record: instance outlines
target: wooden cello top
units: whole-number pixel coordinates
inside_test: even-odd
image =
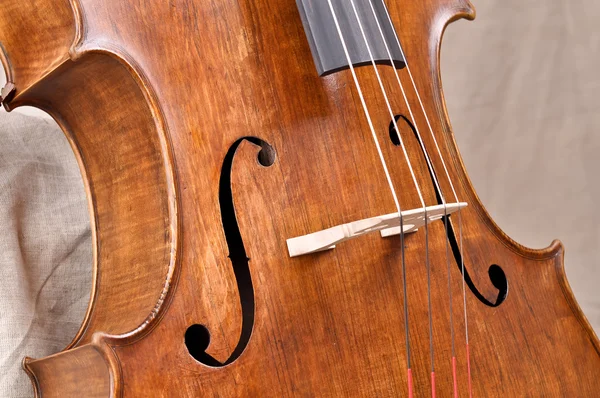
[[[355,72],[401,208],[414,209],[422,207],[411,177],[411,166],[426,206],[439,205],[439,194],[469,203],[460,216],[429,224],[427,242],[423,228],[401,241],[370,234],[327,252],[290,259],[285,240],[396,210],[351,71],[346,69],[320,77],[296,2],[278,0],[172,1],[159,2],[71,0],[26,2],[11,0],[0,11],[1,56],[14,88],[3,92],[5,106],[36,105],[51,114],[65,131],[79,160],[88,193],[94,233],[94,289],[86,319],[73,343],[59,355],[25,362],[40,395],[73,396],[192,396],[399,396],[407,392],[407,354],[404,327],[409,324],[415,396],[430,395],[431,352],[427,322],[431,313],[437,393],[448,396],[453,387],[446,243],[450,242],[451,284],[459,395],[468,395],[461,267],[470,274],[466,292],[472,365],[471,385],[475,396],[520,396],[532,391],[567,396],[593,396],[600,371],[599,344],[575,302],[563,274],[561,244],[538,251],[523,248],[506,237],[489,218],[470,185],[453,140],[442,97],[438,66],[439,43],[445,25],[454,18],[475,16],[470,3],[457,0],[387,2],[388,7],[418,91],[413,90],[406,69],[399,69],[411,110],[404,100],[393,68],[382,64],[379,70],[387,95],[383,96],[372,67],[357,67]],[[412,167],[390,135],[391,120],[397,120]],[[408,319],[404,314],[402,255],[406,260]],[[426,147],[439,187],[434,184],[421,146]],[[413,135],[415,124],[420,127],[423,145]],[[406,117],[396,119],[389,116],[386,97],[394,114]],[[431,272],[431,289],[427,289],[427,264]]]

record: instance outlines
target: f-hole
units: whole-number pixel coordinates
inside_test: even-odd
[[[242,324],[240,336],[236,346],[227,360],[222,363],[206,352],[210,342],[210,332],[204,325],[194,324],[187,328],[185,335],[185,344],[191,356],[198,361],[208,366],[221,367],[230,364],[240,357],[249,342],[254,325],[255,307],[254,293],[249,264],[250,260],[247,256],[240,230],[237,222],[231,184],[231,176],[234,157],[241,143],[245,140],[259,147],[257,162],[266,168],[274,164],[276,157],[276,152],[270,144],[258,137],[246,136],[239,139],[232,144],[225,157],[222,166],[219,184],[219,201],[223,228],[229,252],[229,258],[231,262],[238,288],[242,317]]]
[[[491,283],[498,291],[496,299],[493,303],[482,295],[475,285],[468,272],[466,263],[465,262],[463,278],[466,284],[478,300],[491,307],[497,307],[505,301],[508,293],[508,282],[505,273],[499,265],[493,263],[488,269],[488,273]],[[394,145],[400,146],[399,135],[403,135],[404,125],[409,127],[418,143],[423,155],[423,160],[425,163],[426,148],[422,145],[418,138],[417,132],[413,124],[408,118],[403,115],[395,115],[395,121],[400,131],[396,134],[394,123],[390,122],[389,129],[390,139]],[[453,225],[451,219],[452,215],[448,215],[448,223],[445,216],[440,219],[445,228],[447,237],[451,246],[454,258],[460,272],[463,273],[463,258]],[[436,174],[434,170],[430,169],[429,172],[432,184],[435,190],[437,203],[442,205],[441,195],[435,183]]]

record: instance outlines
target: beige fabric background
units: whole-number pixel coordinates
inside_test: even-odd
[[[596,25],[600,12],[600,3],[593,0],[514,0],[494,1],[475,0],[479,16],[474,23],[460,21],[449,28],[444,43],[442,57],[443,78],[448,106],[457,139],[475,187],[493,217],[507,233],[521,243],[534,247],[546,247],[555,236],[561,238],[567,247],[566,268],[575,294],[596,330],[600,332],[600,293],[597,286],[600,275],[600,214],[592,205],[600,195],[600,188],[597,184],[600,164],[600,115],[598,111],[600,80],[600,31]],[[0,397],[30,397],[32,393],[28,380],[19,367],[23,356],[41,357],[61,350],[73,338],[85,311],[90,289],[91,249],[89,223],[82,182],[73,156],[65,139],[53,121],[0,112],[0,315]]]

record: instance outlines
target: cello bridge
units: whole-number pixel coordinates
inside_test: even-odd
[[[339,225],[316,232],[293,238],[287,239],[287,245],[290,257],[294,257],[332,249],[339,243],[370,233],[378,231],[383,238],[401,234],[400,215],[396,212],[380,216],[373,217]],[[417,229],[425,224],[425,219],[429,223],[440,219],[446,215],[449,215],[467,206],[467,204],[463,202],[432,206],[402,211],[402,233],[406,234],[417,231]]]

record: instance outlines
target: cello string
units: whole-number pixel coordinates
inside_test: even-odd
[[[470,357],[469,340],[468,326],[467,317],[467,310],[466,293],[464,275],[464,256],[462,255],[463,251],[463,243],[462,222],[462,218],[461,213],[459,208],[458,212],[459,224],[459,237],[461,256],[461,272],[463,276],[462,286],[463,300],[463,307],[465,322],[465,328],[466,350],[467,367],[468,377],[468,385],[469,397],[472,398],[472,390],[471,367]]]
[[[389,187],[396,207],[400,217],[402,217],[400,204],[384,157],[378,140],[375,131],[360,85],[350,58],[344,38],[332,4],[332,0],[327,0],[335,22],[336,27],[344,52],[349,63],[350,69],[366,118],[381,162],[386,178]]]
[[[418,183],[416,179],[412,165],[397,125],[396,119],[389,101],[387,93],[384,86],[376,64],[366,35],[359,15],[355,5],[354,0],[349,0],[358,23],[359,28],[368,52],[371,63],[373,67],[390,116],[410,171],[412,179],[418,194],[422,206],[424,211],[424,218],[426,258],[427,280],[428,311],[429,329],[430,354],[431,368],[431,379],[432,397],[435,397],[435,366],[434,357],[433,334],[432,304],[431,301],[431,270],[429,256],[429,244],[428,219],[426,205],[424,200]]]
[[[435,172],[429,155],[425,148],[419,128],[398,73],[394,66],[394,72],[404,100],[414,125],[416,134],[420,144],[422,146],[427,165],[444,207],[444,219],[446,231],[448,227],[447,220],[448,220],[447,205],[443,192],[440,186],[438,178]],[[449,315],[449,326],[451,338],[451,360],[454,396],[457,397],[458,393],[456,369],[456,361],[455,338],[453,315],[453,301],[451,284],[451,280],[449,248],[449,243],[447,238],[445,242],[446,266],[448,291]],[[377,24],[378,29],[389,59],[391,65],[394,65],[394,61],[378,17],[371,0],[369,2],[372,14]],[[434,387],[434,370],[432,366],[432,390]]]
[[[385,160],[368,109],[350,56],[339,23],[338,19],[331,0],[327,0],[335,25],[347,61],[367,120],[383,169],[397,210],[400,222],[401,257],[402,265],[404,303],[405,327],[405,338],[407,362],[408,371],[407,376],[408,390],[409,398],[413,398],[413,392],[411,366],[408,310],[407,291],[405,257],[404,238],[404,222],[400,204]]]
[[[468,385],[469,397],[472,397],[472,384],[471,369],[469,347],[468,319],[467,312],[467,307],[465,281],[465,272],[463,250],[462,221],[461,208],[457,210],[459,222],[459,243],[461,255],[461,271],[462,283],[463,309],[465,324],[465,330],[466,352],[468,380]],[[405,61],[407,70],[419,103],[435,145],[443,166],[444,171],[446,175],[455,199],[458,204],[459,201],[458,196],[439,146],[421,97],[418,90],[407,59],[400,43],[396,30],[392,29],[394,33],[397,45]],[[389,23],[393,26],[393,22],[390,15],[384,0],[381,0],[385,10]],[[457,396],[457,392],[455,388],[455,396]],[[449,219],[446,215],[445,220]],[[453,372],[455,367],[453,363]]]

